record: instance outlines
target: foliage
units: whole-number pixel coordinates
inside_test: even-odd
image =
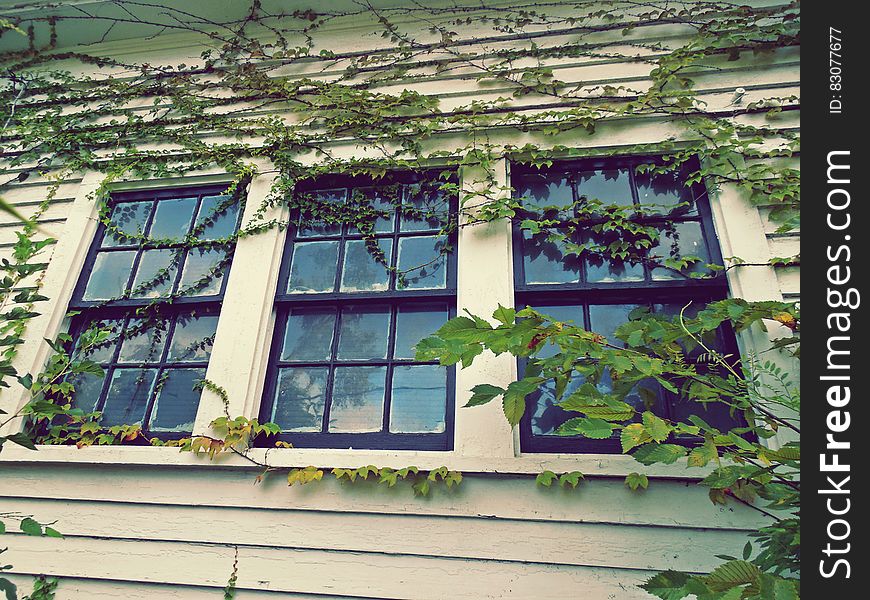
[[[227,23],[206,23],[181,10],[166,8],[170,22],[151,22],[128,6],[130,23],[197,35],[211,45],[193,65],[140,63],[58,49],[58,18],[48,11],[0,18],[0,33],[26,37],[26,46],[0,55],[5,68],[0,77],[0,156],[5,168],[0,193],[41,177],[54,182],[36,213],[22,226],[12,259],[0,262],[0,386],[13,381],[29,391],[30,402],[14,415],[0,414],[0,426],[27,417],[27,429],[0,439],[30,448],[40,444],[168,444],[214,459],[228,452],[255,463],[266,473],[282,470],[291,486],[321,480],[327,472],[311,465],[279,470],[251,455],[252,442],[276,433],[276,425],[227,414],[212,423],[214,434],[170,442],[146,438],[138,424],[101,428],[99,412],[85,413],[72,404],[75,376],[100,370],[87,356],[112,334],[95,326],[73,341],[66,333],[47,341],[53,352],[42,372],[21,375],[12,364],[28,321],[36,316],[45,254],[55,242],[35,225],[64,179],[87,170],[104,174],[93,200],[104,202],[115,181],[180,176],[217,168],[233,175],[226,204],[215,208],[211,220],[240,198],[264,164],[277,175],[267,200],[237,234],[221,240],[203,240],[196,230],[182,246],[232,249],[239,239],[289,224],[269,216],[275,208],[328,223],[353,222],[370,240],[378,210],[365,199],[337,208],[299,191],[296,184],[329,174],[361,175],[387,183],[391,171],[440,168],[439,185],[447,193],[460,193],[452,172],[478,166],[488,173],[482,189],[461,191],[460,213],[440,231],[446,239],[463,223],[511,219],[532,235],[565,243],[576,256],[649,263],[688,277],[722,278],[726,270],[758,266],[733,256],[725,266],[701,265],[699,257],[650,255],[662,231],[642,224],[623,207],[589,199],[572,205],[569,219],[561,206],[530,211],[497,184],[490,168],[500,158],[541,167],[563,158],[623,154],[658,154],[661,160],[637,167],[640,172],[679,173],[690,184],[702,180],[710,191],[726,185],[739,187],[754,203],[770,207],[782,233],[799,226],[799,175],[775,162],[799,151],[799,138],[780,117],[799,106],[797,98],[763,98],[720,106],[695,89],[696,79],[728,62],[758,59],[799,44],[798,3],[752,8],[727,2],[567,3],[572,10],[550,12],[534,3],[517,3],[496,13],[481,4],[381,9],[365,2],[345,13],[309,10],[270,15],[254,0],[245,18]],[[516,425],[526,410],[526,397],[546,381],[554,382],[563,407],[583,415],[564,424],[559,433],[600,439],[619,434],[623,449],[645,465],[681,461],[713,470],[703,481],[715,503],[728,498],[787,515],[757,533],[758,555],[731,559],[706,577],[665,572],[650,580],[645,589],[662,598],[789,598],[797,594],[790,579],[797,570],[797,444],[770,451],[761,442],[779,428],[797,428],[777,414],[800,404],[788,375],[769,361],[722,356],[705,347],[705,337],[726,321],[740,331],[768,318],[793,331],[775,346],[799,356],[797,308],[785,303],[751,303],[736,299],[708,305],[693,320],[637,315],[611,341],[528,309],[498,308],[494,325],[472,314],[455,319],[417,347],[421,356],[467,367],[484,350],[530,358],[530,370],[505,388],[482,383],[474,388],[469,407],[500,399],[507,420]],[[701,405],[723,402],[753,425],[724,433],[697,418],[675,423],[623,402],[626,391],[653,383]],[[552,63],[561,59],[622,60],[650,67],[643,89],[562,81]],[[659,119],[679,132],[654,144],[580,150],[568,144],[615,119]],[[340,482],[374,481],[390,487],[407,481],[416,495],[427,496],[438,481],[450,490],[463,476],[444,467],[430,471],[369,466],[328,471]],[[408,82],[435,80],[458,68],[479,85],[503,90],[498,97],[444,110],[436,98],[407,89]],[[318,47],[317,33],[332,23],[373,15],[386,46],[370,55]],[[678,41],[634,41],[638,28],[658,25],[681,26],[691,33]],[[493,50],[464,40],[471,24],[512,41]],[[577,487],[583,474],[544,472],[536,479],[541,486]],[[571,41],[539,46],[538,30],[571,30]],[[143,327],[161,318],[160,307],[176,297],[158,298],[143,311]],[[570,233],[591,226],[600,241],[575,245]],[[350,140],[361,150],[347,159],[335,152],[334,139]],[[534,141],[516,147],[498,132],[528,132]],[[631,473],[625,483],[636,492],[650,483],[644,474]],[[99,218],[117,236],[129,236],[112,223],[105,203]],[[606,371],[616,384],[605,394],[594,385]],[[561,399],[571,377],[587,381],[579,390]],[[76,17],[115,27],[84,7]],[[202,388],[230,403],[217,383],[202,381]],[[798,257],[778,257],[763,266],[799,264]],[[545,344],[560,348],[552,358],[535,358]],[[166,273],[157,273],[139,292],[158,286]],[[601,39],[607,32],[622,32],[622,44]],[[393,199],[394,209],[426,218]],[[220,264],[195,285],[205,286],[218,272]],[[686,359],[693,351],[705,357],[701,364]],[[235,568],[225,594],[233,594]],[[472,32],[471,42],[487,38]]]

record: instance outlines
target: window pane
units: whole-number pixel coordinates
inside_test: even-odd
[[[548,241],[546,234],[532,236],[529,232],[523,231],[523,252],[525,283],[530,284],[551,284],[579,282],[580,272],[580,260],[576,255],[564,256],[565,243],[561,241],[555,242]]]
[[[628,172],[622,168],[617,170],[587,171],[579,173],[578,188],[578,194],[581,199],[598,200],[606,205],[632,206],[633,202]]]
[[[213,344],[218,320],[217,316],[206,315],[197,317],[183,316],[178,317],[169,350],[168,361],[192,361],[203,362],[208,361]]]
[[[163,200],[158,202],[153,221],[149,233],[149,239],[154,240],[167,240],[178,241],[185,237],[189,231],[197,199],[195,197]]]
[[[580,413],[566,411],[556,404],[554,383],[550,381],[541,387],[539,391],[533,394],[528,398],[535,406],[531,421],[533,435],[556,435],[555,430],[568,419],[580,416]],[[581,387],[585,380],[583,376],[576,372],[568,384],[559,403]]]
[[[271,421],[279,425],[283,431],[296,432],[321,432],[327,382],[328,368],[285,368],[279,370],[276,395],[271,417]]]
[[[173,285],[177,271],[177,260],[178,250],[170,249],[151,249],[143,252],[139,263],[137,273],[134,279],[131,295],[132,298],[154,298],[168,295]]]
[[[579,305],[574,306],[568,305],[562,306],[538,306],[532,307],[537,311],[551,318],[564,323],[570,322],[573,326],[585,328],[585,323],[583,311],[583,307]],[[547,340],[545,343],[539,346],[535,356],[539,358],[548,358],[553,356],[560,351],[559,347]]]
[[[404,286],[397,284],[398,289],[433,289],[446,287],[446,276],[447,266],[446,255],[442,253],[445,243],[444,238],[431,236],[401,238],[399,242],[398,269],[403,274]]]
[[[74,392],[72,402],[72,407],[80,409],[87,413],[95,411],[101,395],[103,384],[105,380],[105,374],[101,375],[97,375],[92,373],[82,373],[69,376],[66,380],[74,386]]]
[[[142,423],[157,372],[156,369],[115,369],[113,373],[105,403],[102,410],[101,425],[108,427],[116,425],[130,425]]]
[[[110,223],[120,231],[116,234],[107,230],[102,243],[102,247],[109,247],[123,245],[139,245],[148,221],[153,203],[151,200],[140,202],[128,202],[116,204],[110,215]]]
[[[293,309],[288,317],[281,356],[281,360],[308,361],[329,361],[331,353],[336,312],[335,308],[312,308],[310,309]]]
[[[650,257],[658,257],[658,261],[662,262],[666,259],[671,258],[679,259],[691,256],[698,257],[700,261],[695,262],[681,271],[684,275],[692,272],[707,273],[705,265],[711,262],[700,224],[691,221],[687,222],[674,223],[673,231],[663,231],[659,240],[650,249],[649,253]],[[671,269],[664,267],[658,267],[652,270],[652,279],[660,280],[684,279],[684,277]]]
[[[228,237],[235,233],[239,209],[238,203],[231,204],[216,213],[214,212],[231,198],[227,196],[209,196],[203,198],[197,218],[195,229],[198,231],[200,225],[207,220],[212,221],[209,225],[205,226],[201,232],[196,235],[197,239],[206,240],[220,239]]]
[[[614,331],[621,325],[629,320],[628,316],[631,311],[639,307],[637,304],[598,304],[600,305],[589,305],[590,319],[590,329],[595,332],[606,337],[609,342],[616,346],[624,346],[624,343],[615,336]]]
[[[339,243],[338,241],[322,241],[318,242],[295,243],[294,245],[287,293],[297,293],[330,292],[334,290],[336,277]]]
[[[341,224],[327,224],[320,220],[314,219],[309,213],[302,215],[298,223],[296,238],[337,235],[341,233]],[[339,205],[345,203],[346,193],[346,189],[335,189],[333,190],[321,190],[310,193],[311,199],[310,201],[314,209],[315,214],[323,211],[329,204]]]
[[[403,203],[404,207],[400,226],[400,231],[415,231],[439,229],[446,225],[449,212],[449,204],[448,197],[439,189],[439,184],[414,184],[405,186]],[[411,214],[405,214],[406,210]]]
[[[389,332],[390,310],[386,307],[372,307],[362,308],[350,307],[342,309],[337,358],[341,360],[368,359],[386,359]]]
[[[119,362],[139,363],[146,362],[157,362],[161,360],[168,327],[168,323],[163,321],[157,322],[154,326],[150,326],[143,331],[139,331],[143,325],[142,320],[131,319],[125,328],[125,336],[118,359]]]
[[[674,173],[655,175],[648,173],[643,173],[635,175],[639,201],[642,206],[656,209],[656,212],[665,213],[676,212],[681,213],[696,213],[691,189],[683,184],[678,174]],[[678,208],[680,204],[686,204],[686,206]]]
[[[380,431],[382,428],[386,367],[336,367],[328,427],[330,432],[339,432],[356,433]]]
[[[386,266],[373,256],[364,240],[346,241],[343,272],[341,279],[341,291],[347,292],[362,291],[380,291],[389,289],[390,274]],[[383,254],[383,259],[389,266],[393,241],[389,239],[378,239],[377,244]]]
[[[397,433],[440,433],[446,430],[445,418],[447,385],[447,373],[444,367],[432,365],[403,366],[395,366],[393,373],[389,431]]]
[[[544,207],[555,206],[562,212],[572,214],[573,197],[571,185],[566,175],[562,174],[529,174],[524,176],[517,186],[515,194],[529,210],[542,211]]]
[[[98,363],[106,363],[112,360],[117,343],[121,332],[123,328],[123,321],[118,319],[111,320],[102,320],[90,322],[82,332],[76,341],[76,351],[82,350],[83,340],[82,334],[89,330],[104,330],[109,332],[103,341],[98,345],[91,345],[90,350],[84,353],[81,357]]]
[[[205,378],[205,369],[167,369],[161,375],[156,400],[150,419],[149,430],[155,432],[188,432],[192,431],[201,393],[201,389],[194,389],[195,384]]]
[[[373,231],[377,233],[393,232],[398,202],[401,195],[401,186],[394,186],[390,188],[357,188],[352,191],[352,202],[358,206],[368,206],[379,214],[385,213],[389,216],[372,216],[372,219],[365,222],[373,222]],[[356,226],[349,226],[349,232],[355,234],[360,232]]]
[[[400,359],[413,359],[415,354],[413,347],[422,339],[432,334],[444,324],[448,318],[447,305],[438,304],[412,305],[398,307],[394,357]]]
[[[178,292],[186,295],[205,296],[218,294],[221,288],[226,266],[217,269],[218,265],[227,258],[227,251],[222,249],[204,248],[193,248],[188,251],[179,287]]]
[[[136,255],[136,251],[116,251],[112,252],[100,252],[96,255],[93,268],[90,274],[89,280],[83,295],[83,300],[108,300],[121,297],[127,286],[133,263]]]
[[[590,283],[608,283],[622,281],[643,281],[645,276],[642,262],[628,261],[612,256],[612,252],[608,249],[601,255],[583,254],[586,266],[586,280]],[[584,234],[584,241],[599,246],[609,247],[613,242],[621,243],[618,232],[611,232],[604,234],[600,234],[589,231]],[[636,256],[640,253],[636,250],[630,249]]]

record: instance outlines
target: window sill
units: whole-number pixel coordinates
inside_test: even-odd
[[[325,468],[355,468],[366,465],[399,468],[412,465],[422,470],[430,470],[444,466],[464,473],[534,475],[546,470],[558,473],[579,471],[588,477],[623,477],[632,472],[639,472],[655,478],[672,479],[699,479],[710,472],[711,468],[687,468],[685,458],[671,465],[657,465],[645,467],[629,456],[610,454],[529,454],[517,457],[494,458],[457,455],[453,452],[430,452],[329,449],[251,449],[248,454],[255,462],[267,462],[275,468],[303,467],[309,465]],[[17,446],[7,445],[0,456],[0,467],[26,464],[107,465],[179,468],[258,469],[256,465],[237,455],[225,454],[213,460],[168,447],[95,446],[80,449],[70,446],[39,446],[36,452]]]

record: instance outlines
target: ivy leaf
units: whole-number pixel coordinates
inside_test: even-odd
[[[618,426],[602,419],[592,418],[573,418],[565,422],[557,428],[556,433],[559,435],[580,435],[592,439],[605,439],[611,437],[612,433]]]
[[[537,475],[536,480],[536,484],[546,487],[550,487],[555,479],[556,480],[558,476],[552,471],[547,470]]]
[[[471,390],[473,394],[471,398],[463,407],[472,407],[486,404],[496,397],[497,397],[505,393],[505,390],[497,386],[486,384],[480,384],[473,387]]]
[[[63,538],[63,535],[52,527],[46,526],[45,529],[45,534],[47,537],[58,538]]]
[[[28,535],[35,536],[41,536],[43,532],[42,526],[36,521],[30,517],[26,517],[21,521],[20,526],[20,530],[24,533]]]
[[[583,480],[585,476],[581,472],[577,471],[565,473],[559,477],[559,484],[563,487],[571,486],[572,488],[576,488],[579,484],[581,480]]]
[[[625,485],[629,487],[632,491],[636,491],[638,488],[647,489],[649,484],[648,478],[646,475],[635,472],[633,472],[625,477]]]
[[[656,463],[671,464],[686,454],[686,449],[681,446],[673,444],[665,444],[651,443],[640,447],[631,455],[640,463],[648,466]]]

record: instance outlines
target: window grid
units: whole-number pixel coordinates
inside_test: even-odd
[[[272,343],[270,363],[260,415],[261,420],[272,420],[278,407],[279,379],[282,370],[296,368],[325,368],[327,373],[319,432],[307,431],[284,431],[279,438],[298,447],[441,450],[452,449],[454,379],[454,368],[444,368],[446,391],[443,431],[435,433],[407,433],[391,431],[397,368],[419,366],[438,366],[437,361],[421,361],[396,356],[397,332],[400,311],[439,306],[446,319],[455,316],[455,252],[441,254],[440,265],[445,271],[442,287],[422,288],[399,288],[396,270],[400,265],[399,248],[402,240],[427,238],[442,239],[442,224],[423,226],[417,218],[413,229],[404,229],[403,216],[390,205],[392,222],[389,230],[374,231],[372,236],[380,242],[390,239],[389,276],[384,290],[342,290],[347,243],[363,240],[364,234],[351,224],[344,223],[333,232],[299,234],[300,218],[296,213],[286,244],[276,299],[277,319]],[[337,369],[375,367],[384,369],[384,393],[379,431],[357,432],[330,431],[330,421],[333,417]],[[293,311],[298,309],[334,311],[328,360],[302,360],[282,356],[284,341]],[[331,289],[319,292],[288,292],[296,243],[336,241],[339,246]],[[353,310],[370,311],[384,309],[389,320],[386,331],[386,352],[383,358],[341,358],[342,316]],[[305,193],[327,192],[342,188],[342,201],[347,202],[358,192],[377,190],[379,186],[361,178],[334,178],[330,187],[305,189]],[[401,185],[401,203],[409,202],[409,186],[420,182],[425,178],[402,174],[394,185]],[[444,227],[454,217],[456,198],[445,197]],[[446,243],[455,244],[455,235],[450,235]],[[306,223],[310,228],[316,224]]]

